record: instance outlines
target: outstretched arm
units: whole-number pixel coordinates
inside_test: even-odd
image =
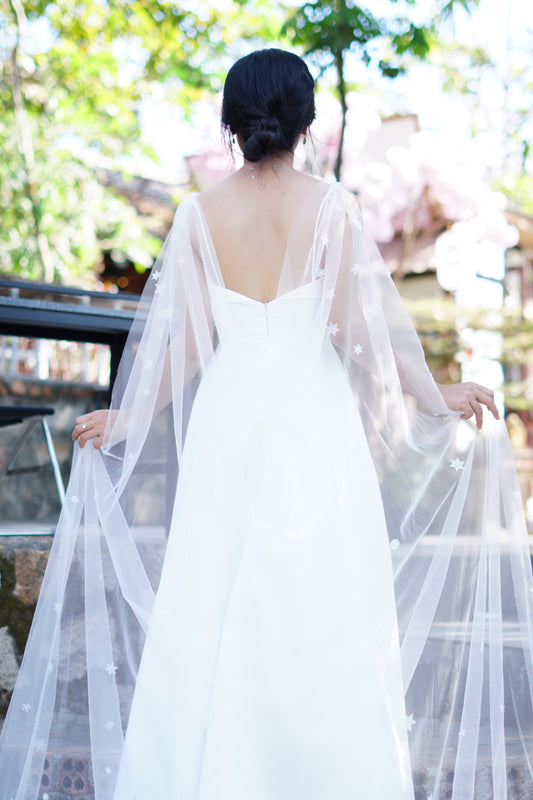
[[[396,291],[374,242],[355,225],[349,225],[347,217],[344,230],[343,245],[332,308],[332,320],[350,320],[346,330],[341,329],[334,342],[361,368],[372,372],[377,370],[372,357],[372,320],[369,316],[369,305],[380,303],[386,321],[398,376],[403,392],[411,395],[419,401],[437,407],[441,405],[437,388],[447,408],[460,414],[464,420],[475,416],[477,428],[483,427],[483,405],[498,419],[500,415],[494,401],[494,392],[474,382],[454,384],[436,384],[424,363],[422,349],[415,333],[412,322]],[[366,275],[366,288],[361,287]],[[377,365],[378,372],[382,365]]]

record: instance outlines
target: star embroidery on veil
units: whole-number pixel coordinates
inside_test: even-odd
[[[329,238],[327,233],[323,233],[321,236],[321,243],[324,245],[322,246],[327,246],[329,242]]]
[[[147,370],[151,370],[153,368],[154,364],[153,360],[151,359],[147,359],[144,361],[143,368]]]
[[[335,323],[331,323],[326,327],[326,332],[330,335],[334,336],[338,333],[340,329],[338,325]]]
[[[353,347],[353,353],[356,355],[360,355],[363,351],[364,347],[360,344],[358,344]]]
[[[161,275],[160,271],[153,272],[152,270],[151,277],[152,279],[157,285],[161,277]]]
[[[458,734],[458,738],[461,739],[466,735],[466,730],[462,729],[461,728]]]
[[[115,676],[116,672],[118,668],[117,667],[113,662],[110,662],[106,664],[105,670],[109,676]]]
[[[390,542],[390,548],[395,551],[396,550],[400,547],[400,541],[397,539],[392,539]]]
[[[75,495],[74,495],[70,497],[72,503],[75,504],[79,503],[79,498]]]
[[[107,731],[110,731],[114,728],[115,724],[112,720],[108,720],[105,724],[104,726]]]
[[[105,774],[109,776],[110,775],[112,774],[112,770],[111,770],[110,766],[107,765],[104,770]]]
[[[56,602],[54,605],[54,612],[55,610],[58,614],[62,609],[62,605],[60,602]]]
[[[46,743],[44,739],[40,738],[36,740],[35,745],[35,750],[37,753],[41,753],[45,752],[46,747]]]
[[[416,721],[414,718],[413,714],[410,714],[406,719],[406,726],[408,731],[411,731],[413,727],[416,723]]]
[[[317,271],[317,279],[323,279],[325,276],[326,272],[325,268],[319,268]]]
[[[27,703],[24,703],[22,706],[22,711],[25,713],[29,713],[31,709],[31,704]]]
[[[358,274],[359,270],[358,264],[354,263],[350,270],[350,271],[354,276]]]
[[[47,674],[51,674],[53,672],[54,668],[54,663],[52,662],[50,662],[47,667],[47,671],[46,669]]]
[[[181,256],[177,258],[177,264],[179,265],[183,265],[184,263],[184,258]]]
[[[456,458],[452,461],[451,461],[449,466],[454,469],[455,469],[456,472],[464,469],[464,462],[459,459],[460,458]]]
[[[513,494],[514,497],[521,500],[521,492],[519,491],[514,491]]]
[[[325,294],[326,299],[331,300],[335,297],[335,293],[333,289],[331,289]]]
[[[158,313],[157,317],[160,319],[170,319],[171,315],[171,310],[168,308]]]

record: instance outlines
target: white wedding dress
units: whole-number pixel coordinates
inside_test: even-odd
[[[51,777],[81,764],[86,797],[98,800],[414,800],[413,773],[418,794],[455,800],[505,800],[533,789],[533,579],[520,494],[504,422],[487,419],[481,432],[446,408],[395,286],[366,231],[355,199],[338,185],[318,184],[292,222],[276,298],[264,304],[226,288],[199,199],[192,194],[180,203],[173,227],[144,292],[119,369],[104,448],[76,448],[71,477],[19,676],[0,738],[0,800],[42,800],[68,797],[49,788]]]
[[[304,353],[323,287],[319,279],[264,304],[220,286],[209,287],[220,344],[200,386],[190,418],[167,553],[139,673],[115,800],[151,800],[168,796],[180,800],[331,800],[374,798],[401,800],[413,798],[389,547],[378,484],[362,425],[338,358],[328,338],[318,361]],[[212,442],[223,444],[224,463],[213,457]],[[211,488],[209,504],[205,503],[205,484]]]

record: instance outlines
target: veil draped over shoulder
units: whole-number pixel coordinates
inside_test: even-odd
[[[504,423],[486,416],[482,432],[447,408],[427,367],[415,330],[373,242],[367,237],[356,200],[339,185],[316,184],[291,227],[277,297],[310,283],[320,282],[321,298],[313,327],[317,356],[325,336],[331,338],[361,416],[380,485],[393,564],[411,768],[435,799],[508,798],[508,783],[519,774],[522,787],[533,786],[533,584],[527,536],[513,458]],[[0,742],[0,800],[41,800],[44,760],[69,754],[88,759],[95,800],[112,800],[136,678],[164,556],[191,411],[199,385],[212,364],[219,341],[211,310],[210,293],[225,285],[198,197],[191,193],[179,205],[172,228],[144,291],[119,369],[104,448],[75,447],[72,472],[25,654]],[[224,468],[228,442],[212,442],[212,456]],[[205,502],[218,489],[205,483]]]

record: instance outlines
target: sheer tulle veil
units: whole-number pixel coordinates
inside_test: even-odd
[[[519,770],[525,783],[533,780],[533,584],[525,524],[511,450],[504,423],[487,417],[481,433],[447,408],[426,366],[419,341],[393,281],[365,230],[359,204],[338,184],[318,183],[292,224],[277,296],[318,281],[321,298],[313,328],[318,355],[324,336],[331,338],[363,422],[381,488],[393,565],[412,771],[429,770],[432,796],[468,800],[484,797],[506,798],[509,769]],[[219,342],[210,307],[210,290],[224,284],[198,196],[190,194],[179,205],[172,229],[149,279],[120,365],[104,448],[75,448],[71,478],[20,673],[0,742],[0,800],[41,800],[43,763],[52,754],[75,754],[89,758],[95,800],[112,800],[140,660],[173,516],[174,499],[191,410],[199,384],[209,370]],[[213,454],[224,465],[226,441],[213,441]],[[205,484],[206,504],[215,487]]]

